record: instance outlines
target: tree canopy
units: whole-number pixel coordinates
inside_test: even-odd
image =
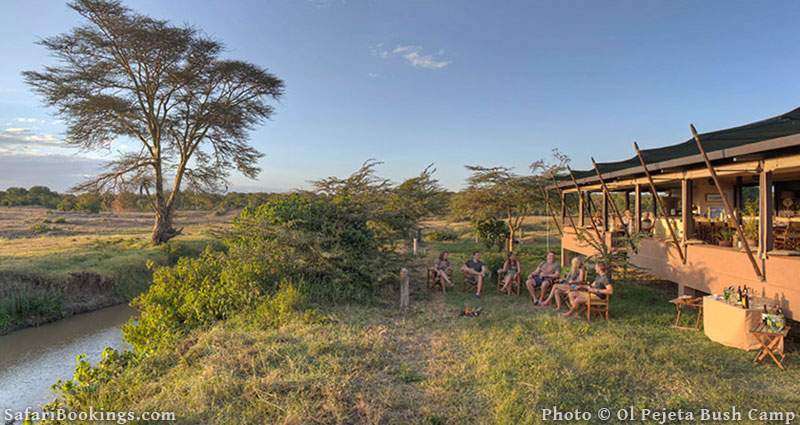
[[[262,154],[249,144],[250,131],[273,114],[272,101],[280,99],[285,86],[280,79],[259,66],[242,61],[222,58],[223,44],[190,26],[178,26],[134,12],[115,0],[76,0],[68,5],[86,21],[69,32],[42,40],[40,44],[52,53],[58,63],[37,71],[23,72],[27,82],[67,123],[66,143],[88,150],[110,150],[121,140],[135,141],[137,149],[120,151],[107,165],[105,171],[79,185],[74,189],[98,191],[133,190],[146,195],[155,214],[153,243],[163,243],[181,232],[173,228],[173,213],[183,183],[196,190],[217,190],[224,187],[233,169],[252,179],[260,172],[257,162]]]

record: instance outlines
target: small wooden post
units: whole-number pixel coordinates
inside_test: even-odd
[[[408,270],[406,268],[402,268],[400,272],[401,287],[400,296],[400,308],[404,311],[408,309],[410,296],[410,278]]]
[[[682,249],[671,220],[662,200],[658,195],[655,185],[637,143],[634,141],[634,147],[650,186],[652,194],[654,198],[653,202],[655,206],[660,208],[667,222],[667,226],[671,235],[674,244],[679,254],[681,260],[684,264],[686,262],[686,258]]]
[[[412,242],[412,248],[413,256],[415,256],[416,257],[418,253],[418,239],[415,237]]]
[[[735,215],[730,203],[720,184],[716,171],[710,162],[701,142],[699,135],[694,126],[690,123],[690,129],[702,157],[711,175],[712,179],[721,198],[728,217],[729,224],[733,224],[737,231],[739,237],[746,252],[748,258],[757,276],[761,281],[765,281],[765,277],[757,263],[749,245],[745,237],[741,223],[735,219]]]

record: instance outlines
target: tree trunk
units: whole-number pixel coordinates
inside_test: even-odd
[[[172,208],[162,206],[157,209],[155,213],[155,222],[152,233],[151,240],[153,244],[158,245],[165,243],[171,239],[181,234],[182,229],[176,230],[173,226],[173,216],[174,212]]]
[[[509,235],[507,244],[507,248],[508,252],[512,252],[514,249],[514,241],[516,234],[516,229],[513,227],[509,226]]]

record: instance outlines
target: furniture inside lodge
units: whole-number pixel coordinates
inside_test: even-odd
[[[670,303],[674,304],[676,308],[676,319],[673,328],[684,330],[700,330],[702,325],[703,311],[703,297],[696,297],[685,295],[670,300]],[[681,321],[682,315],[684,308],[696,310],[696,318],[693,326],[687,326],[682,324]]]
[[[765,324],[761,323],[750,331],[758,341],[761,349],[754,359],[754,363],[761,363],[768,355],[780,369],[785,370],[784,362],[785,358],[784,345],[784,340],[790,330],[790,326],[785,326],[781,331],[774,331]]]

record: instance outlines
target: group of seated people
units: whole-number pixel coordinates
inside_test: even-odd
[[[570,271],[562,277],[560,265],[554,252],[550,251],[536,269],[527,276],[526,285],[530,299],[535,306],[545,307],[554,304],[556,311],[561,309],[562,296],[566,296],[570,306],[563,316],[570,316],[591,299],[604,300],[613,293],[613,286],[609,277],[607,263],[596,262],[594,268],[596,276],[591,284],[586,284],[587,274],[583,257],[579,256],[572,258]],[[460,268],[465,280],[476,287],[475,296],[479,298],[483,290],[485,278],[488,274],[485,266],[481,259],[481,253],[476,251]],[[511,286],[522,271],[521,263],[514,252],[510,252],[498,273],[503,279],[498,288],[502,292],[510,292]],[[450,271],[449,253],[445,251],[440,254],[432,270],[444,288],[452,285]]]

